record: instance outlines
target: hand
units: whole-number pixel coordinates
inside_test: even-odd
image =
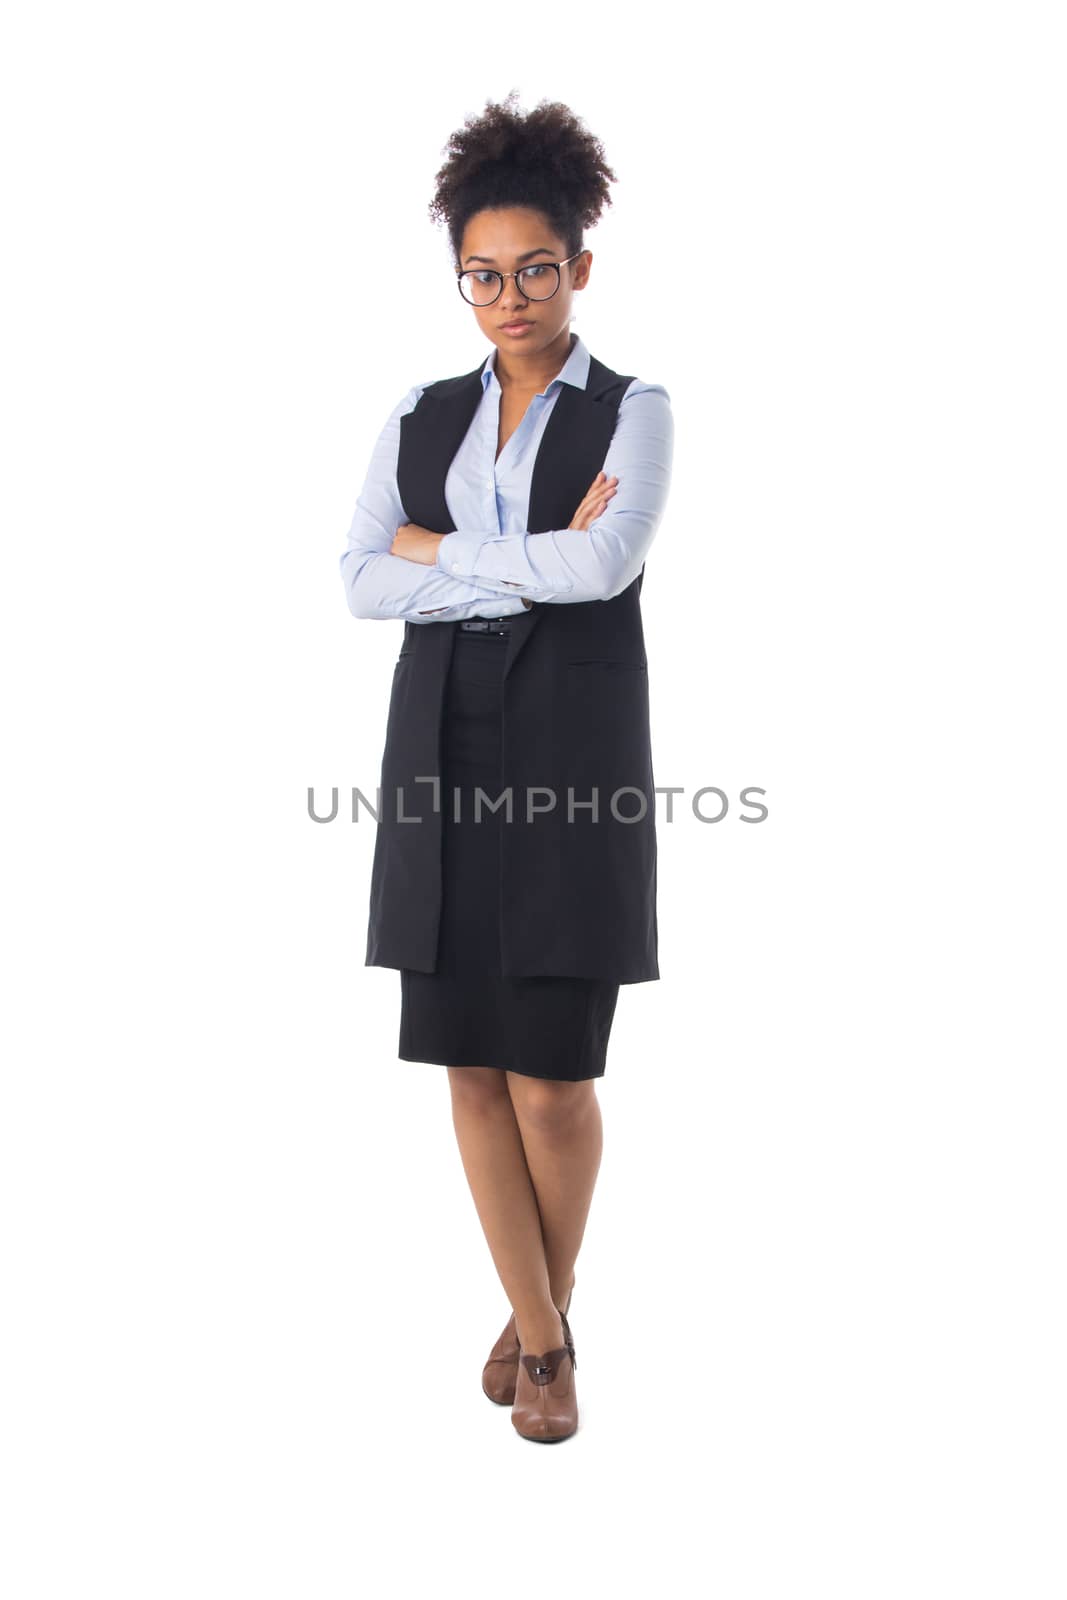
[[[612,475],[611,479],[606,479],[602,470],[597,475],[578,508],[568,527],[587,531],[593,521],[605,510],[610,498],[614,495],[618,481],[617,475]]]
[[[405,523],[399,527],[391,545],[389,553],[419,564],[431,566],[436,565],[436,555],[438,546],[444,535],[434,533],[414,523]]]

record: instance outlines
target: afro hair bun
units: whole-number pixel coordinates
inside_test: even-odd
[[[515,107],[516,89],[501,103],[488,102],[482,115],[470,115],[445,145],[446,161],[437,173],[435,194],[428,211],[432,220],[446,222],[455,263],[459,262],[464,231],[471,217],[481,209],[523,206],[540,210],[550,220],[571,255],[583,249],[583,229],[596,224],[605,205],[612,204],[607,185],[617,177],[606,161],[602,145],[565,104],[543,100],[526,115]]]

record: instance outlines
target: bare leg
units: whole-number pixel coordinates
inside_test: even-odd
[[[473,1067],[447,1067],[451,1096],[453,1122],[463,1165],[479,1219],[502,1284],[514,1310],[519,1338],[524,1348],[537,1354],[562,1344],[562,1327],[551,1289],[538,1205],[504,1069]]]
[[[508,1086],[538,1204],[546,1263],[553,1303],[565,1306],[584,1232],[601,1159],[603,1140],[601,1112],[592,1078],[574,1084],[507,1073]]]

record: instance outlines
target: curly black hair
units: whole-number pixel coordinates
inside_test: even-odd
[[[616,181],[616,173],[607,165],[601,143],[565,104],[543,100],[526,115],[513,106],[517,92],[513,88],[502,103],[488,102],[481,116],[469,115],[463,126],[452,134],[444,150],[448,158],[436,175],[436,191],[428,210],[433,221],[446,221],[455,265],[459,266],[464,229],[472,216],[483,208],[529,206],[542,212],[565,243],[568,256],[583,250],[583,227],[595,225],[604,206],[611,204],[607,181]]]

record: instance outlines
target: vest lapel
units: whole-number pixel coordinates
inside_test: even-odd
[[[535,535],[567,525],[581,498],[579,494],[565,514],[560,509],[566,501],[559,491],[561,481],[570,482],[573,477],[572,458],[581,432],[580,423],[586,393],[569,384],[562,384],[541,438],[532,473],[526,529]],[[536,603],[532,607],[512,617],[503,668],[505,677],[538,624],[544,607]]]
[[[482,397],[481,368],[465,375],[437,383],[427,388],[418,405],[401,419],[397,474],[398,490],[408,521],[440,533],[456,531],[445,497],[445,484],[449,468],[469,428]]]
[[[605,460],[615,426],[619,401],[631,379],[618,376],[592,356],[585,389],[562,383],[541,440],[532,474],[527,529],[535,534],[566,528]],[[537,604],[512,619],[504,666],[506,676],[537,626],[545,608]]]

